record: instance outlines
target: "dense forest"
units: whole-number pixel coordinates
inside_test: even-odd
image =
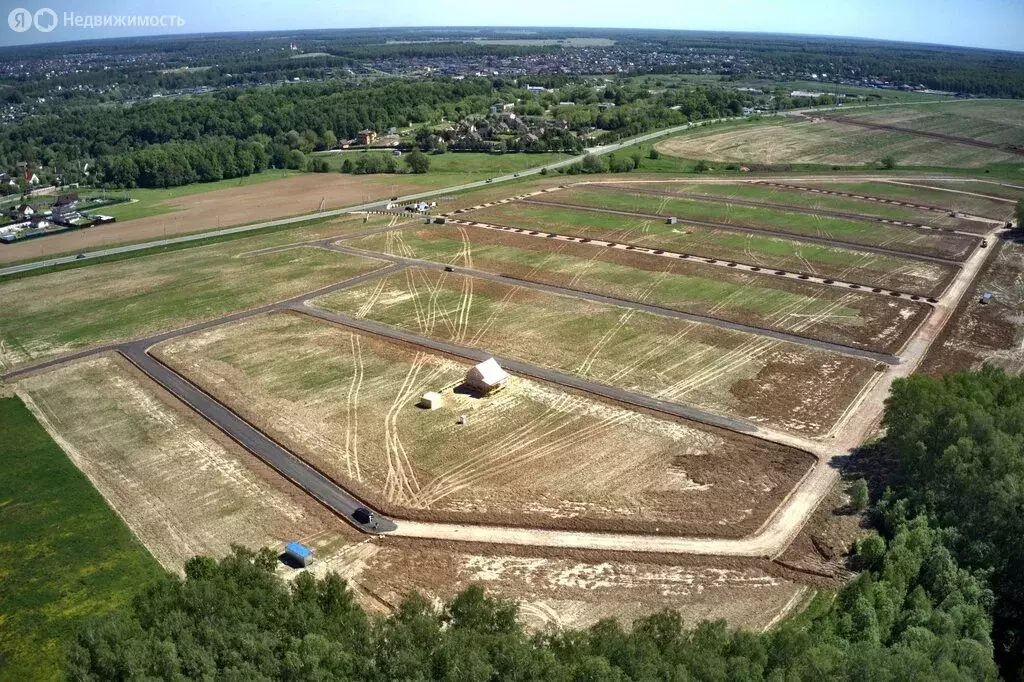
[[[223,678],[227,679],[452,680],[977,680],[1020,678],[1022,566],[1024,555],[1024,380],[990,368],[937,380],[920,376],[896,381],[885,415],[886,438],[865,456],[889,471],[892,486],[871,513],[877,531],[858,542],[850,559],[859,574],[835,593],[820,592],[803,612],[762,633],[728,629],[724,622],[684,623],[676,612],[666,611],[635,621],[629,629],[610,619],[580,631],[523,632],[514,603],[486,597],[479,588],[470,588],[439,609],[414,595],[386,618],[370,617],[359,608],[345,582],[333,574],[319,581],[306,574],[286,584],[275,575],[276,554],[238,549],[220,562],[199,556],[188,563],[185,580],[167,576],[136,598],[129,611],[91,622],[68,654],[68,676],[84,680]]]
[[[29,117],[23,123],[0,130],[0,167],[12,169],[22,160],[41,168],[44,181],[59,175],[65,183],[82,182],[111,187],[166,187],[246,176],[268,168],[315,169],[305,156],[314,151],[327,149],[367,128],[382,132],[411,124],[436,124],[486,114],[495,102],[516,102],[520,115],[541,118],[564,97],[577,97],[579,102],[570,107],[555,107],[573,131],[604,130],[604,142],[672,125],[737,113],[749,97],[718,87],[678,88],[656,96],[640,88],[610,86],[601,91],[575,84],[543,94],[531,93],[501,79],[474,79],[394,80],[357,86],[340,82],[232,90],[185,98],[159,98],[129,106],[79,107],[58,115]],[[511,136],[511,142],[484,141],[455,148],[489,151],[582,151],[580,139],[550,126],[547,132],[528,146]],[[614,107],[605,111],[598,106],[605,101]]]
[[[933,525],[947,529],[947,545],[960,566],[986,574],[995,598],[993,613],[996,657],[1007,679],[1024,679],[1024,482],[1024,377],[1012,376],[992,367],[979,372],[949,375],[940,381],[917,376],[895,383],[884,421],[888,433],[884,446],[896,475],[891,491],[882,504],[883,518],[894,519],[920,514],[926,515]]]

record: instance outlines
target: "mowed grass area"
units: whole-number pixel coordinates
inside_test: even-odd
[[[1022,157],[1005,151],[980,148],[917,136],[909,133],[876,130],[821,119],[776,122],[759,125],[699,129],[687,132],[656,144],[656,148],[664,154],[692,159],[703,159],[718,162],[773,164],[795,164],[876,165],[883,156],[891,154],[901,166],[976,168],[992,164],[1018,163]]]
[[[799,272],[876,287],[891,288],[928,296],[938,295],[955,274],[955,266],[857,250],[854,246],[846,247],[804,242],[797,239],[682,224],[668,225],[664,219],[646,219],[577,210],[572,208],[514,202],[464,214],[467,219],[527,229],[619,242],[760,266],[767,269]]]
[[[89,617],[102,615],[127,604],[130,598],[161,574],[162,569],[54,441],[18,397],[0,397],[0,421],[3,425],[3,445],[0,449],[0,591],[0,680],[59,680],[66,648]]]
[[[911,106],[853,110],[838,113],[843,116],[866,122],[893,126],[926,132],[962,137],[995,144],[1024,145],[1024,102],[1017,100],[982,100]]]
[[[927,184],[933,187],[967,191],[989,196],[1010,199],[1015,201],[1024,199],[1024,178],[1021,182],[1017,184],[975,180],[949,181],[928,181]]]
[[[883,247],[912,254],[920,254],[960,260],[965,259],[980,240],[976,238],[901,227],[870,221],[787,211],[774,208],[716,202],[672,195],[659,189],[659,184],[621,188],[614,186],[580,186],[544,195],[543,202],[563,203],[584,208],[600,208],[648,215],[675,216],[683,220],[693,220],[760,229],[772,232],[819,238],[860,245]]]
[[[131,198],[131,202],[104,207],[96,212],[113,216],[120,222],[173,212],[176,208],[166,202],[173,199],[213,191],[253,185],[298,175],[298,171],[268,169],[264,172],[239,178],[206,183],[195,183],[178,187],[154,189],[142,188],[112,192],[117,196],[125,195]]]
[[[811,435],[826,434],[873,371],[873,362],[749,334],[614,306],[606,305],[461,275],[410,268],[363,286],[317,298],[313,304],[324,309],[378,321],[426,336],[484,349],[493,353],[671,401]]]
[[[581,528],[646,528],[648,523],[689,533],[737,536],[755,529],[803,473],[811,460],[800,453],[680,422],[658,419],[580,397],[518,377],[502,392],[483,399],[456,390],[470,365],[292,313],[277,313],[167,342],[156,349],[160,357],[330,476],[358,489],[381,507],[403,516]],[[427,391],[441,392],[446,405],[433,412],[416,407],[418,399]],[[469,414],[468,424],[455,423],[459,414]]]
[[[470,227],[437,225],[412,227],[365,237],[345,243],[368,250],[473,268],[509,276],[608,295],[745,324],[791,332],[816,339],[896,353],[929,310],[928,305],[792,280],[619,250]]]
[[[819,187],[862,195],[910,201],[946,209],[952,212],[960,212],[1001,221],[1009,220],[1013,217],[1015,210],[1015,202],[1002,201],[978,195],[987,193],[983,189],[967,188],[963,191],[951,191],[961,189],[952,183],[938,183],[926,180],[902,180],[895,178],[888,182],[875,181],[869,182],[838,182],[824,183],[816,181],[800,182],[804,186]]]
[[[810,210],[852,213],[869,218],[878,218],[926,225],[934,227],[971,230],[988,229],[989,224],[950,216],[946,213],[942,213],[860,199],[774,187],[758,182],[715,183],[678,181],[657,183],[642,182],[614,186],[622,190],[639,190],[671,194],[678,193],[698,195],[718,199],[737,199],[804,208]]]
[[[260,255],[249,252],[318,237],[338,236],[373,225],[352,217],[338,222],[84,268],[21,279],[0,284],[0,294],[6,302],[4,314],[0,319],[0,364],[6,369],[96,344],[146,335],[311,291],[387,265],[382,262],[314,248],[298,248]],[[377,224],[386,224],[387,219],[378,219]]]
[[[475,179],[504,175],[532,168],[545,166],[571,158],[574,155],[559,153],[515,153],[497,154],[482,152],[450,152],[442,154],[429,154],[430,166],[427,176],[438,174],[453,176],[466,175],[471,176],[457,179],[464,182]],[[326,160],[334,171],[340,170],[346,158],[354,163],[360,158],[367,155],[392,156],[393,151],[317,152],[314,157]],[[402,167],[406,167],[403,157],[397,159]]]

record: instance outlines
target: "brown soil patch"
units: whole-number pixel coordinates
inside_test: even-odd
[[[160,239],[176,235],[258,223],[318,211],[322,199],[327,210],[388,198],[394,190],[393,181],[381,176],[356,176],[333,173],[313,173],[305,175],[227,189],[194,194],[167,200],[166,205],[176,208],[174,212],[49,236],[17,243],[0,245],[0,264],[53,255],[113,246],[117,244]],[[434,185],[426,177],[422,182],[407,182],[404,177],[399,191],[404,195],[432,189]]]
[[[710,557],[634,557],[627,554],[535,551],[527,548],[391,539],[378,550],[359,579],[359,585],[394,605],[414,591],[436,601],[447,599],[474,583],[482,586],[489,595],[519,601],[521,621],[532,631],[547,628],[586,628],[603,618],[616,618],[627,626],[634,620],[667,608],[679,611],[688,625],[706,619],[726,619],[731,627],[766,628],[781,611],[794,608],[811,594],[803,575],[763,561],[748,561]]]
[[[160,356],[287,447],[342,484],[359,492],[389,514],[419,520],[512,525],[581,530],[619,530],[738,537],[754,532],[807,470],[811,457],[791,449],[677,420],[655,418],[517,378],[507,390],[484,401],[453,393],[467,366],[440,357],[426,358],[414,348],[290,315],[275,315],[207,332],[161,346]],[[440,390],[449,405],[433,414],[416,408],[415,403],[425,390]],[[358,414],[345,407],[354,376],[358,383]],[[295,358],[317,382],[308,386],[288,359]],[[455,426],[456,414],[469,414],[469,425]],[[400,444],[402,463],[395,461],[395,442]],[[414,376],[409,369],[417,362],[423,367]],[[358,367],[350,350],[358,344]],[[411,388],[403,384],[412,375]]]
[[[933,343],[917,371],[936,376],[958,371],[975,369],[985,362],[1001,366],[1011,372],[1024,371],[1024,280],[1024,243],[1010,239],[996,239],[991,247],[992,252],[951,319]],[[994,297],[987,306],[979,303],[983,293],[992,293]]]
[[[841,481],[835,485],[788,548],[774,560],[777,566],[790,569],[802,575],[811,583],[836,587],[850,577],[849,554],[855,541],[868,533],[864,515],[850,512],[848,495],[844,491],[848,484]]]

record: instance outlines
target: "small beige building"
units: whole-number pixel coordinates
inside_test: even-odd
[[[466,377],[465,383],[476,392],[487,395],[508,386],[509,376],[499,365],[494,358],[490,358],[470,369]]]
[[[419,401],[419,407],[429,410],[435,410],[444,406],[444,400],[441,394],[432,391],[424,394]]]

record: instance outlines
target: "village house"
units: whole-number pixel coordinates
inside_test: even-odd
[[[507,387],[509,380],[509,376],[500,366],[493,357],[472,367],[467,374],[465,382],[472,390],[483,395],[487,395]]]
[[[366,129],[358,132],[356,140],[359,145],[367,146],[372,145],[376,140],[378,134],[374,131]]]

